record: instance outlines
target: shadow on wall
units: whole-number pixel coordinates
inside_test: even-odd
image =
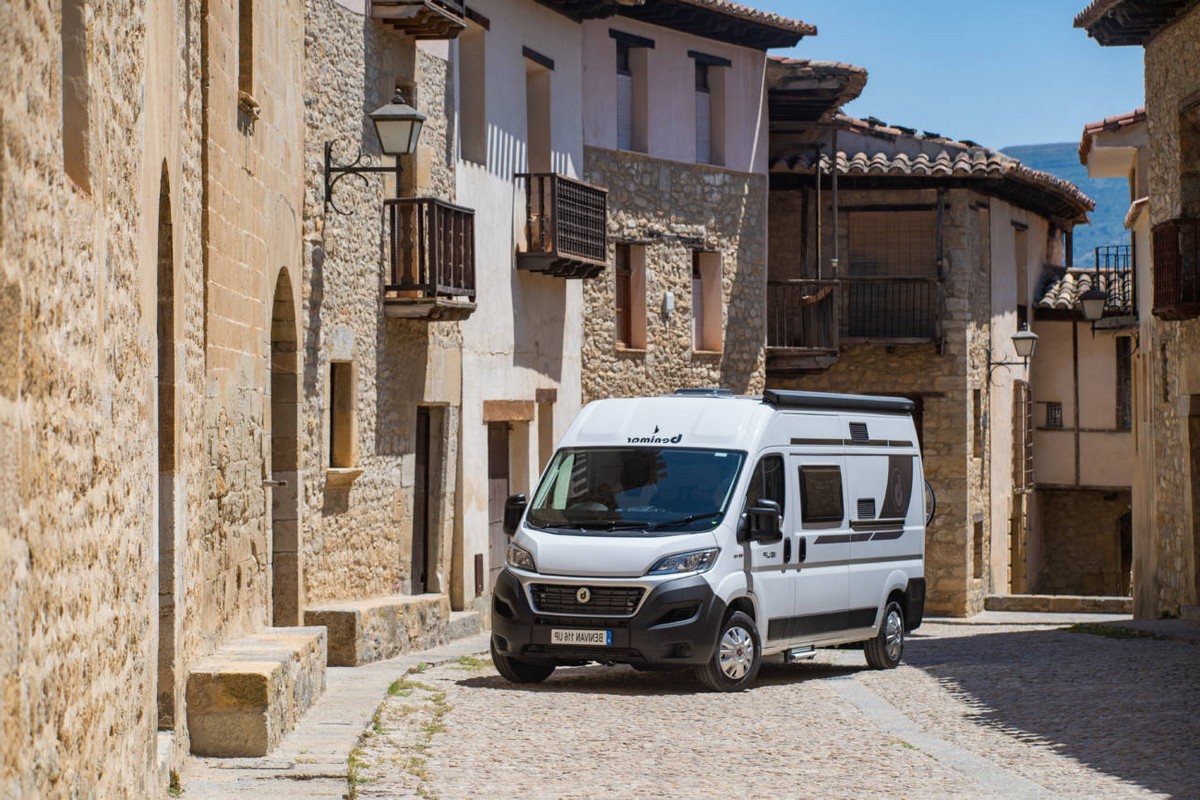
[[[766,322],[765,318],[767,235],[766,220],[762,218],[749,220],[756,230],[746,230],[752,177],[742,178],[742,193],[737,224],[733,229],[741,232],[735,253],[736,263],[725,267],[722,272],[733,271],[732,285],[727,306],[721,369],[721,388],[731,389],[735,394],[750,394],[755,375],[761,375],[759,368],[763,362],[766,340]],[[753,251],[756,240],[759,248],[758,259],[761,269],[748,269],[756,263]],[[711,226],[716,218],[711,218],[705,223]]]
[[[376,403],[375,454],[381,456],[403,456],[413,452],[413,434],[415,430],[417,406],[424,400],[430,354],[430,323],[417,321],[385,318],[380,311],[381,323],[377,329],[376,356]]]
[[[562,380],[564,343],[568,322],[565,315],[565,306],[570,282],[566,279],[519,271],[510,265],[514,344],[514,366],[532,370],[557,382]],[[603,280],[609,274],[605,272],[599,280]]]
[[[1191,753],[1200,738],[1200,684],[1194,679],[1198,653],[1192,644],[1144,639],[1115,639],[1060,630],[1038,630],[932,639],[915,638],[905,652],[905,662],[932,675],[944,689],[970,706],[971,721],[1025,742],[1035,742],[1100,771],[1159,793],[1180,797],[1200,797],[1200,774]]]

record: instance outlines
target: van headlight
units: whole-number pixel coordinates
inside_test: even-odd
[[[536,566],[533,557],[530,552],[510,541],[506,550],[506,560],[508,565],[514,567],[534,572],[536,572]]]
[[[703,549],[667,556],[657,561],[646,574],[651,575],[657,575],[681,573],[700,573],[709,570],[715,563],[720,550],[716,548]]]

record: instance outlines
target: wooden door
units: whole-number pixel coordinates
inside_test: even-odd
[[[486,590],[490,591],[499,573],[504,566],[507,537],[503,530],[503,520],[505,503],[510,493],[510,474],[509,463],[510,453],[508,423],[490,423],[488,427],[488,490],[489,548],[489,582]]]
[[[426,593],[428,586],[427,574],[428,566],[430,516],[429,509],[430,435],[430,418],[429,409],[418,407],[416,416],[414,498],[412,532],[411,590],[413,594]]]

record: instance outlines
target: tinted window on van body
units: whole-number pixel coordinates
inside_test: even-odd
[[[841,469],[836,466],[801,466],[799,470],[801,501],[801,517],[803,523],[842,522],[844,515]]]
[[[754,508],[761,499],[773,500],[778,503],[781,514],[785,508],[785,471],[783,459],[780,455],[770,455],[763,458],[756,467],[747,491],[747,508]]]

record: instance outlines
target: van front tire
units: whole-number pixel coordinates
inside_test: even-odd
[[[905,627],[904,612],[899,602],[891,599],[886,606],[880,628],[876,636],[865,642],[864,648],[867,664],[874,669],[891,669],[897,667],[902,658],[905,640]]]
[[[741,612],[734,612],[727,617],[721,627],[716,650],[708,662],[696,669],[697,678],[710,690],[721,692],[734,692],[744,690],[754,681],[761,665],[761,641],[753,619]]]
[[[555,665],[521,660],[499,653],[493,641],[490,650],[493,663],[500,675],[510,682],[515,683],[539,683],[544,681],[555,671]]]

